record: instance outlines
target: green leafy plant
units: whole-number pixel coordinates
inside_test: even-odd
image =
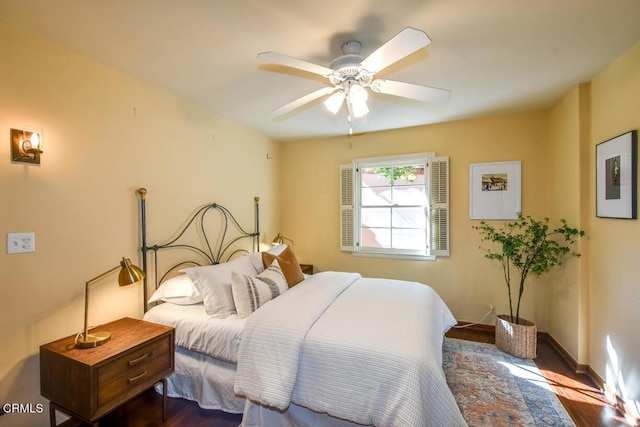
[[[496,244],[492,247],[484,248],[486,258],[499,261],[502,265],[508,292],[511,320],[515,319],[515,324],[520,324],[520,307],[521,299],[525,289],[525,282],[529,274],[540,275],[559,265],[565,256],[581,256],[578,252],[572,250],[570,246],[576,243],[577,238],[585,235],[584,231],[569,227],[565,219],[561,219],[561,226],[550,230],[549,219],[539,220],[518,213],[518,219],[504,224],[503,228],[497,228],[483,221],[477,226],[473,226],[479,233],[482,241]],[[514,318],[512,294],[511,276],[512,268],[519,272],[519,284],[516,313]]]
[[[418,173],[416,167],[412,166],[400,166],[396,167],[384,167],[374,168],[374,173],[382,175],[392,182],[399,180],[403,180],[409,182],[413,182],[417,177]]]

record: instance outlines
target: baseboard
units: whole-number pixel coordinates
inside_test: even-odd
[[[571,368],[576,374],[585,374],[593,378],[591,378],[595,384],[600,384],[595,380],[590,373],[591,370],[588,365],[580,364],[549,334],[546,332],[538,332],[538,341],[546,340],[551,346]]]
[[[578,364],[569,354],[552,336],[545,332],[538,334],[538,340],[545,339],[552,347],[577,374],[581,374],[587,376],[598,389],[601,390],[606,398],[617,411],[633,426],[640,426],[640,419],[634,416],[631,410],[620,396],[606,384],[606,382],[588,365],[582,364]]]
[[[578,364],[570,355],[551,335],[546,332],[537,331],[537,338],[538,342],[545,341],[549,343],[552,347],[576,374],[586,374],[593,377],[592,372],[588,365]],[[487,324],[473,324],[469,322],[459,321],[457,326],[462,328],[453,331],[451,335],[455,335],[457,330],[458,331],[466,329],[484,335],[495,335],[495,326]],[[602,384],[602,379],[599,383],[595,377],[600,378],[596,375],[593,379],[595,384]]]
[[[608,401],[611,402],[617,411],[624,416],[625,420],[632,426],[640,426],[640,418],[636,417],[620,395],[618,395],[616,391],[612,389],[606,383],[591,367],[587,366],[587,374],[603,392]]]
[[[458,321],[457,325],[449,330],[445,335],[450,338],[456,338],[465,339],[465,334],[470,333],[475,336],[483,336],[482,341],[488,343],[495,343],[495,327],[492,325],[469,323],[471,322]]]
[[[462,321],[458,321],[456,326],[473,331],[484,333],[495,333],[495,327],[494,325],[474,323]]]

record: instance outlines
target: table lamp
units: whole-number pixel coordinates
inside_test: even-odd
[[[131,263],[129,259],[123,257],[119,265],[86,282],[85,295],[84,327],[82,334],[79,334],[75,342],[76,347],[84,349],[96,347],[105,343],[111,338],[111,333],[105,331],[88,334],[88,315],[89,287],[94,283],[106,277],[120,268],[118,279],[119,286],[127,286],[138,282],[145,278],[145,273],[139,268]]]

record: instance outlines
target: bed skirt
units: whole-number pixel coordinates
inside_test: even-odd
[[[202,408],[222,411],[235,414],[242,414],[246,400],[235,395],[233,390],[237,365],[215,359],[203,354],[177,347],[175,354],[175,371],[167,380],[168,397],[181,398],[194,401]],[[157,391],[162,392],[161,386],[158,386]]]
[[[328,427],[364,427],[360,424],[356,424],[352,422],[332,417],[326,414],[318,413],[292,403],[284,412],[274,409],[265,407],[247,400],[241,427],[271,427],[275,426],[280,427],[315,427],[319,426]]]

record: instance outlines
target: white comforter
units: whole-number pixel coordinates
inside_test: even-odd
[[[442,368],[442,336],[456,321],[440,297],[430,287],[418,283],[383,279],[367,279],[353,273],[324,272],[314,275],[256,311],[246,323],[239,349],[235,392],[263,405],[285,410],[293,403],[315,411],[364,425],[416,427],[435,426],[465,426],[465,422],[447,385]]]

